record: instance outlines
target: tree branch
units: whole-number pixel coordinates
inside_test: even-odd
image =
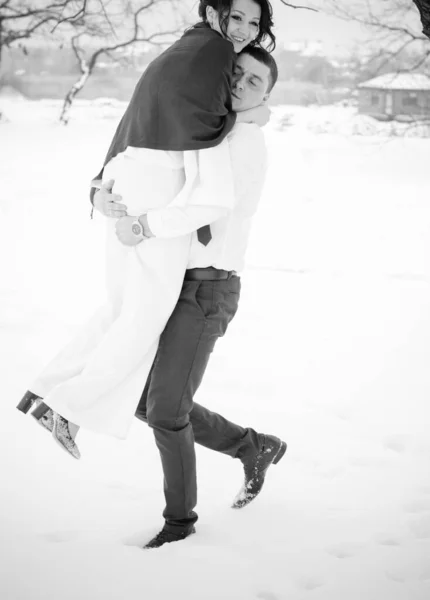
[[[45,18],[38,21],[33,25],[23,30],[9,30],[4,37],[3,43],[7,46],[19,39],[26,39],[30,38],[33,33],[39,28],[53,20],[53,17],[49,16]]]
[[[23,12],[18,8],[8,6],[8,0],[6,0],[6,8],[14,13],[12,14],[3,15],[3,20],[12,20],[23,19],[40,15],[46,15],[46,13],[50,13],[54,17],[55,15],[58,19],[59,17],[58,11],[64,10],[68,5],[75,4],[77,0],[63,0],[63,2],[56,3],[50,4],[44,7],[38,8],[29,9]]]
[[[430,49],[425,52],[425,53],[418,62],[408,69],[408,71],[413,70],[411,71],[419,69],[427,60],[430,56]]]
[[[367,16],[360,15],[352,9],[346,9],[334,2],[334,8],[331,10],[326,10],[325,13],[347,21],[353,21],[365,26],[383,31],[402,34],[410,37],[417,41],[427,41],[425,36],[418,35],[405,26],[391,24],[388,20],[389,16],[393,16],[393,10],[391,7],[391,15],[383,17],[374,13],[368,3]]]
[[[100,6],[104,16],[105,20],[107,23],[113,35],[116,37],[116,34],[115,29],[111,21],[107,11],[104,5],[104,4],[103,0],[99,0]]]
[[[285,1],[286,0],[281,0],[282,3],[286,6],[290,8],[296,9],[311,10],[309,11],[320,12],[315,8],[306,6],[298,5],[294,5]]]
[[[76,14],[65,17],[59,20],[53,28],[50,33],[54,33],[58,26],[67,21],[67,22],[71,22],[77,19],[83,15],[85,14],[87,4],[87,0],[83,0],[83,5],[82,7]]]
[[[407,39],[396,51],[390,51],[385,48],[381,48],[379,52],[371,57],[367,65],[371,66],[370,65],[379,61],[379,59],[383,59],[374,72],[374,76],[379,75],[384,68],[390,63],[390,61],[396,58],[410,46],[415,40]],[[396,68],[396,72],[409,72],[416,69],[424,63],[428,55],[427,53],[423,60],[416,65],[412,66],[408,66],[404,68],[398,67]]]
[[[141,43],[150,43],[155,45],[162,44],[162,42],[158,42],[153,40],[158,36],[171,35],[177,35],[178,31],[176,29],[171,31],[165,31],[161,33],[155,33],[145,37],[141,37],[135,36],[131,39],[113,45],[100,48],[94,52],[90,59],[89,63],[90,67],[91,73],[99,57],[104,54],[108,55],[110,53],[131,45],[138,42]]]

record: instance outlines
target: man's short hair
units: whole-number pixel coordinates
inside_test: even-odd
[[[264,64],[269,68],[270,72],[270,78],[267,93],[271,92],[278,79],[278,70],[276,62],[272,55],[268,51],[263,48],[259,46],[250,46],[248,45],[242,50],[240,54],[248,54],[256,60]]]

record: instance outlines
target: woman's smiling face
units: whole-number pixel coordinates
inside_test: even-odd
[[[261,9],[259,5],[252,0],[233,0],[227,22],[227,28],[224,34],[221,28],[218,12],[209,7],[207,17],[211,27],[220,33],[233,44],[235,52],[238,53],[252,41],[253,41],[258,34],[261,15]]]

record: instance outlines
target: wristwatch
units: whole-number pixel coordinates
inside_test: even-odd
[[[137,219],[132,222],[132,233],[141,241],[145,239],[148,237],[144,234],[144,230],[142,225],[138,219]]]

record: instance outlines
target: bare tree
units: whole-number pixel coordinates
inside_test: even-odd
[[[369,37],[366,44],[367,60],[367,67],[376,75],[385,70],[391,65],[395,65],[394,70],[399,72],[403,70],[420,70],[430,72],[430,47],[428,39],[421,29],[421,25],[416,8],[411,0],[391,0],[377,4],[368,0],[325,0],[321,10],[325,13],[347,21],[353,21],[360,24],[369,31]],[[401,61],[405,65],[403,69],[400,65]]]
[[[370,0],[325,0],[324,12],[336,17],[361,24],[369,33],[365,52],[362,51],[360,56],[361,68],[358,79],[362,81],[386,72],[398,73],[417,71],[430,76],[430,46],[428,36],[428,27],[429,5],[427,1],[422,2],[413,0],[389,0],[385,2],[376,4]],[[404,130],[405,136],[414,129],[429,125],[429,117],[425,114],[410,115],[410,123]],[[418,4],[420,9],[419,14],[416,9]]]
[[[430,0],[412,0],[413,4],[415,4],[419,12],[420,17],[423,29],[422,28],[422,33],[430,39]],[[316,7],[307,5],[305,6],[301,5],[297,5],[290,3],[285,0],[281,0],[282,3],[288,7],[295,9],[303,9],[315,11],[319,11]],[[367,3],[370,10],[370,4],[368,1]],[[324,10],[324,5],[321,9]]]
[[[59,27],[83,24],[87,6],[87,0],[0,0],[0,63],[2,54],[2,49],[27,40],[39,34],[54,34]]]
[[[120,60],[127,62],[126,53],[138,45],[145,46],[163,46],[177,39],[183,30],[185,24],[177,4],[176,0],[147,0],[145,4],[132,0],[118,0],[114,2],[104,2],[102,13],[94,9],[90,1],[88,6],[85,22],[81,30],[72,37],[71,44],[79,66],[80,76],[67,93],[63,105],[60,117],[60,121],[64,124],[68,124],[70,117],[70,109],[75,98],[82,90],[95,69],[101,58],[106,58],[112,62]]]

